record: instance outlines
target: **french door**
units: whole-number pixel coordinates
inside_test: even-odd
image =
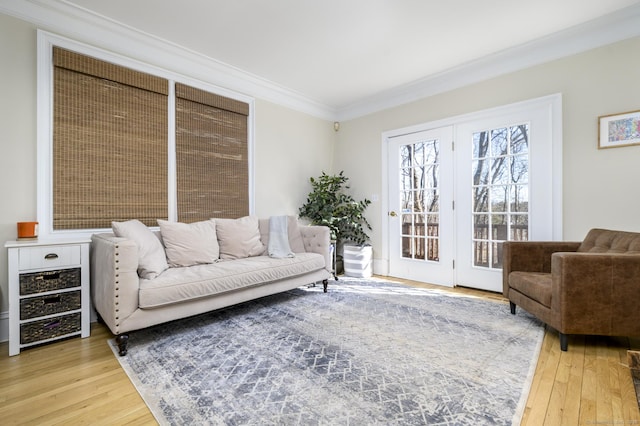
[[[500,292],[502,288],[502,244],[508,240],[553,240],[561,237],[561,131],[557,115],[561,105],[559,97],[549,97],[453,119],[451,124],[426,130],[416,130],[387,137],[389,275],[408,279],[449,286],[459,285]]]
[[[454,242],[452,204],[453,188],[453,157],[451,147],[454,128],[450,126],[432,130],[423,131],[391,138],[389,142],[389,192],[393,194],[389,202],[389,226],[393,228],[390,241],[390,275],[420,281],[427,277],[430,283],[453,286],[453,271],[452,267]]]

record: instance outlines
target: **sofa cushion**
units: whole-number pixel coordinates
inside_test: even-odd
[[[138,248],[138,273],[140,277],[147,279],[152,279],[156,277],[168,268],[168,265],[164,248],[160,240],[148,227],[136,219],[123,222],[112,222],[112,229],[115,236],[129,239],[135,242]]]
[[[600,229],[591,229],[581,244],[577,251],[579,252],[602,253],[613,253],[640,254],[640,233]]]
[[[242,288],[265,284],[315,271],[324,269],[325,264],[323,255],[313,253],[303,253],[291,258],[271,258],[267,256],[260,256],[221,262],[205,265],[198,265],[182,268],[171,268],[153,280],[140,279],[139,302],[140,308],[148,309],[236,290]]]
[[[509,274],[508,278],[510,287],[530,298],[547,307],[551,307],[552,291],[552,277],[550,273],[527,272],[515,271]]]
[[[217,236],[220,248],[220,259],[240,259],[249,257],[262,255],[265,251],[265,247],[261,241],[260,235],[258,218],[253,216],[248,216],[237,219],[215,219]]]
[[[168,262],[171,267],[181,267],[202,264],[215,263],[219,258],[219,246],[216,234],[216,225],[214,220],[209,220],[191,223],[171,222],[159,219],[157,221],[160,228]]]

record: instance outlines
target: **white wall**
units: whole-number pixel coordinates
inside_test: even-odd
[[[36,221],[36,209],[36,31],[35,27],[22,21],[0,14],[0,103],[0,241],[3,246],[5,241],[16,239],[16,223],[20,221]],[[3,319],[2,313],[8,309],[7,296],[7,252],[3,247],[0,253],[0,319]]]
[[[6,15],[0,14],[0,100],[0,238],[0,242],[16,239],[16,222],[36,219],[36,27],[29,23]],[[308,178],[325,170],[330,170],[336,136],[332,122],[262,100],[255,99],[255,213],[263,217],[282,214],[297,214],[298,207],[303,203],[310,188]],[[4,339],[2,321],[6,320],[7,302],[7,251],[3,248],[0,252],[0,340]]]
[[[282,107],[262,101],[256,101],[255,108],[256,137],[255,141],[256,175],[255,183],[256,189],[255,199],[256,205],[256,214],[261,217],[267,217],[273,215],[290,214],[297,215],[298,209],[305,201],[311,186],[308,180],[310,176],[318,176],[323,171],[330,171],[336,134],[333,128],[333,123],[322,120]]]
[[[601,150],[597,149],[598,127],[598,116],[640,109],[640,83],[638,78],[640,38],[635,38],[462,88],[343,123],[338,134],[334,170],[344,170],[352,184],[353,193],[359,198],[385,194],[380,173],[381,166],[382,132],[561,92],[563,99],[563,239],[581,240],[591,227],[604,227],[634,231],[640,231],[640,191],[636,183],[640,181],[640,146]],[[379,202],[371,205],[367,214],[374,229],[373,238],[374,258],[381,259],[381,242],[374,230],[379,230],[386,215]]]

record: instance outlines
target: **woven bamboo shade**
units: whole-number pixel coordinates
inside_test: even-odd
[[[164,79],[54,47],[53,206],[53,230],[108,228],[113,220],[139,219],[146,224],[156,226],[156,218],[168,218],[167,181],[168,110],[167,105],[168,82]]]
[[[176,149],[178,220],[189,223],[214,217],[223,218],[235,218],[247,215],[249,211],[248,176],[248,143],[247,116],[249,112],[248,104],[180,84],[176,84]]]

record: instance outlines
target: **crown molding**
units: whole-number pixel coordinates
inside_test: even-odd
[[[431,96],[520,70],[630,38],[640,36],[640,4],[638,4],[519,46],[499,52],[415,81],[362,99],[347,106],[338,109],[336,121],[345,121],[409,103]]]
[[[633,6],[537,40],[478,59],[442,72],[359,100],[349,105],[337,108],[322,104],[296,92],[217,60],[109,19],[61,0],[57,1],[41,0],[0,0],[0,12],[30,22],[38,28],[137,60],[252,97],[261,99],[329,121],[346,121],[394,107],[485,80],[640,35],[640,4]]]
[[[58,1],[36,0],[0,0],[0,12],[34,24],[37,28],[133,59],[245,95],[275,103],[326,120],[334,121],[336,110],[267,80],[191,50],[94,13],[62,0]]]

